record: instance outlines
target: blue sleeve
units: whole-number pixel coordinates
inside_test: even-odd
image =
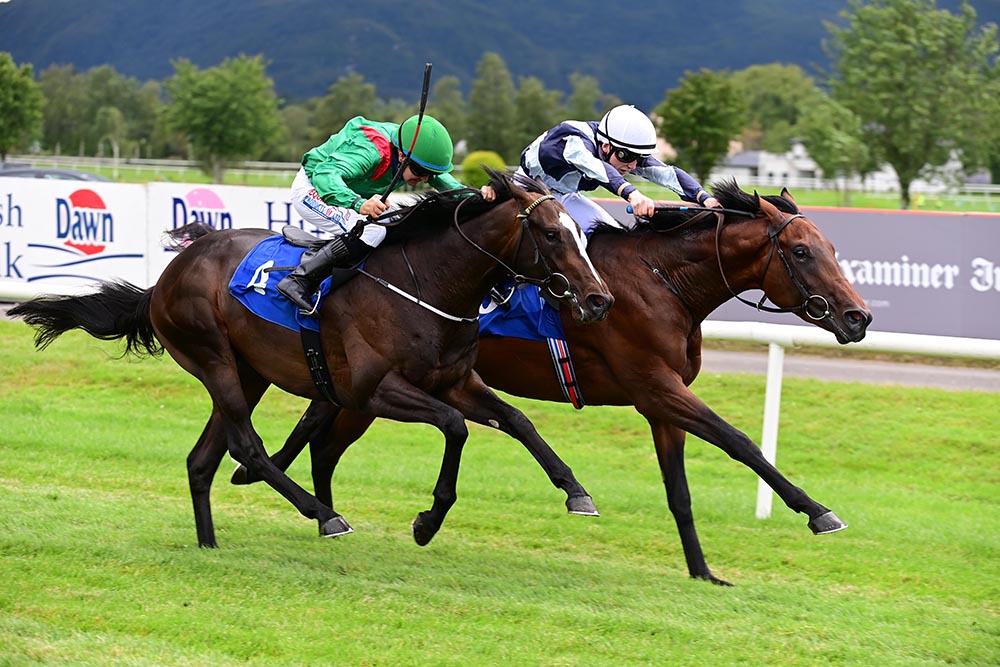
[[[649,181],[668,188],[687,201],[702,203],[710,196],[695,179],[683,170],[675,166],[667,165],[652,157],[646,157],[639,162],[633,173],[638,176]]]

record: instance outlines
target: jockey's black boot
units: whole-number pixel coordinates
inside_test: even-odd
[[[325,245],[314,251],[307,250],[303,255],[299,265],[276,285],[276,289],[306,314],[314,313],[319,300],[318,285],[330,274],[333,267],[351,267],[365,258],[372,248],[359,239],[343,234],[332,239]]]

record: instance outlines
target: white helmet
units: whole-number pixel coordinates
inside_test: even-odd
[[[602,140],[616,148],[621,148],[640,155],[651,155],[656,149],[656,132],[652,122],[645,114],[631,105],[621,105],[613,108],[606,113],[598,125],[597,134]]]

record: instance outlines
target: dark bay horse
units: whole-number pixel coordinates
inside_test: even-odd
[[[365,276],[358,276],[325,299],[320,311],[322,345],[333,382],[333,392],[342,406],[365,415],[432,424],[445,436],[445,451],[430,510],[420,513],[413,524],[414,539],[423,546],[434,537],[455,499],[461,451],[469,433],[464,419],[491,426],[516,438],[534,454],[555,485],[566,491],[571,512],[595,513],[591,499],[566,465],[549,448],[522,413],[498,398],[472,370],[478,342],[477,311],[489,288],[509,273],[542,285],[570,303],[575,321],[590,322],[604,319],[614,300],[587,256],[580,228],[540,184],[492,173],[497,202],[487,203],[473,190],[430,194],[396,215],[402,222],[365,263]],[[319,521],[321,535],[332,536],[352,532],[348,523],[332,509],[332,499],[321,503],[272,464],[251,422],[251,413],[270,384],[299,396],[320,400],[298,333],[256,317],[228,293],[227,286],[238,264],[257,243],[271,234],[265,230],[228,230],[210,232],[193,241],[168,265],[155,287],[145,290],[121,282],[104,283],[96,293],[71,297],[40,297],[17,306],[9,312],[36,328],[35,346],[43,348],[68,329],[79,328],[98,338],[126,340],[126,353],[154,354],[167,350],[177,363],[201,381],[214,402],[211,417],[186,461],[199,545],[217,546],[208,493],[219,464],[226,451],[291,502],[302,515]]]
[[[688,389],[701,370],[701,322],[717,307],[745,290],[760,289],[779,308],[833,333],[841,344],[862,340],[872,317],[841,271],[832,245],[800,211],[785,189],[780,196],[759,197],[745,193],[732,181],[716,185],[714,194],[726,208],[751,214],[726,213],[723,219],[674,208],[660,209],[651,220],[627,232],[599,228],[590,238],[588,252],[617,299],[615,308],[604,322],[584,327],[563,317],[565,333],[581,393],[589,405],[632,405],[649,423],[670,509],[676,521],[690,576],[724,585],[707,566],[695,527],[684,463],[685,436],[687,432],[712,443],[762,477],[790,508],[809,517],[808,527],[817,535],[847,528],[844,522],[789,481],[767,461],[750,438],[726,422]],[[517,338],[482,336],[475,368],[489,386],[521,397],[566,402],[555,375],[547,343]],[[317,496],[328,499],[332,473],[341,455],[370,425],[371,417],[319,402],[312,403],[282,449],[272,458],[284,470],[311,439],[312,473]],[[238,468],[234,483],[254,481]]]

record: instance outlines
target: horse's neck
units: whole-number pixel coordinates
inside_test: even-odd
[[[641,281],[644,290],[652,294],[665,289],[674,292],[687,308],[696,324],[703,321],[710,313],[734,296],[729,287],[737,293],[759,287],[768,244],[766,225],[760,220],[728,223],[723,229],[719,248],[725,275],[725,281],[720,271],[716,245],[715,228],[690,231],[680,235],[654,234],[645,242],[630,246],[639,250],[624,254],[631,268],[627,270],[648,277]],[[623,270],[608,268],[606,276]],[[660,272],[658,276],[642,258]]]
[[[414,271],[422,299],[457,315],[475,313],[491,287],[505,276],[503,268],[487,255],[474,246],[452,225],[447,231],[434,237],[415,240],[405,245],[405,254]],[[519,230],[514,213],[508,213],[505,206],[496,208],[462,225],[461,230],[468,239],[488,252],[508,262]],[[404,284],[411,284],[409,269],[398,266],[393,271],[403,276]],[[400,250],[392,250],[393,254],[401,257]]]

